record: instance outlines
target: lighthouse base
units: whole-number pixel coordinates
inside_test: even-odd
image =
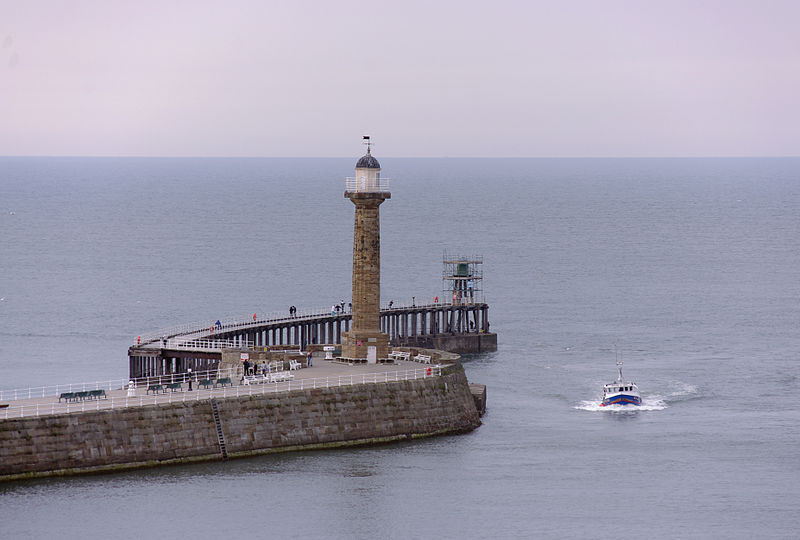
[[[379,331],[360,330],[352,329],[350,331],[342,333],[342,358],[371,362],[388,358],[389,348],[389,338],[387,334]]]

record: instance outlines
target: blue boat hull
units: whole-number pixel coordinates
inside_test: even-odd
[[[605,399],[604,399],[600,406],[617,405],[641,405],[641,399],[639,396],[635,396],[622,394],[618,394]]]

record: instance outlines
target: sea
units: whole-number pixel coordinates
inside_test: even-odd
[[[360,448],[302,452],[92,476],[41,479],[0,484],[0,538],[320,538],[345,539],[472,538],[798,538],[800,515],[800,158],[612,159],[383,159],[377,154],[392,195],[381,207],[382,301],[398,304],[443,297],[443,254],[483,256],[481,295],[488,302],[491,330],[498,334],[498,351],[463,357],[468,380],[487,385],[488,409],[479,428],[468,434]],[[346,176],[353,176],[353,159],[119,158],[0,157],[0,388],[4,390],[60,383],[126,379],[128,348],[139,335],[186,323],[299,309],[324,309],[351,296],[353,205],[343,195]],[[642,407],[599,407],[602,385],[616,379],[618,358],[643,395]]]

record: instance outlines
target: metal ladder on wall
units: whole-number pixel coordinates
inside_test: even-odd
[[[226,460],[228,457],[224,435],[223,431],[218,407],[217,402],[215,398],[211,398],[210,401],[212,412],[217,434],[220,450],[223,460]]]

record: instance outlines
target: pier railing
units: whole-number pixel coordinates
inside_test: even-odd
[[[202,339],[188,339],[175,338],[167,340],[166,344],[168,349],[175,350],[210,351],[218,351],[224,348],[233,348],[246,347],[250,348],[254,346],[254,342],[247,340],[224,340]]]
[[[212,336],[216,333],[261,326],[273,323],[283,323],[300,322],[306,319],[314,319],[331,315],[331,307],[325,308],[298,309],[294,315],[288,315],[286,311],[272,313],[253,316],[231,316],[218,319],[219,325],[214,321],[197,322],[180,325],[141,335],[134,340],[134,345],[143,346],[151,344],[158,346],[166,339],[169,345],[173,339],[184,338],[184,340],[199,339],[207,339],[211,341],[215,341]],[[485,298],[476,298],[471,302],[463,301],[456,304],[449,302],[434,302],[432,298],[421,295],[410,301],[392,302],[391,307],[388,301],[383,302],[381,310],[399,310],[417,308],[441,308],[449,306],[463,306],[472,303],[485,303]],[[333,315],[349,316],[351,314],[349,306],[345,305],[344,311],[333,311]],[[240,346],[238,342],[235,346]]]
[[[58,398],[61,393],[97,390],[113,391],[126,389],[133,383],[134,388],[144,387],[154,384],[189,383],[189,373],[163,375],[144,377],[106,380],[41,386],[0,390],[0,402],[53,397]],[[204,379],[216,379],[222,377],[234,377],[233,369],[215,369],[211,370],[192,372],[191,377],[194,382]]]
[[[326,388],[373,383],[386,383],[442,376],[442,367],[437,365],[405,370],[309,378],[301,378],[279,382],[271,382],[255,385],[240,385],[217,388],[198,388],[192,391],[173,392],[139,395],[143,387],[137,385],[136,396],[120,395],[111,395],[104,399],[95,399],[76,402],[61,402],[54,399],[46,402],[38,401],[34,403],[18,403],[0,410],[0,418],[7,419],[29,416],[38,416],[161,404],[179,402],[196,401],[208,399],[286,393],[295,390]],[[60,385],[63,392],[81,390],[104,389],[104,383],[83,383],[79,385],[68,385],[74,390],[68,390],[66,385]],[[121,391],[127,391],[123,388],[116,387]]]
[[[255,327],[271,323],[289,322],[320,317],[330,314],[330,308],[313,308],[309,309],[299,309],[292,315],[288,315],[286,311],[274,312],[259,315],[256,311],[254,319],[252,314],[248,316],[229,316],[218,319],[219,325],[214,321],[209,321],[189,323],[159,330],[138,336],[135,341],[135,345],[145,345],[153,343],[157,344],[165,339],[180,337],[190,338],[195,337],[206,337],[218,332]],[[339,314],[348,314],[350,310],[346,307],[346,311]]]

